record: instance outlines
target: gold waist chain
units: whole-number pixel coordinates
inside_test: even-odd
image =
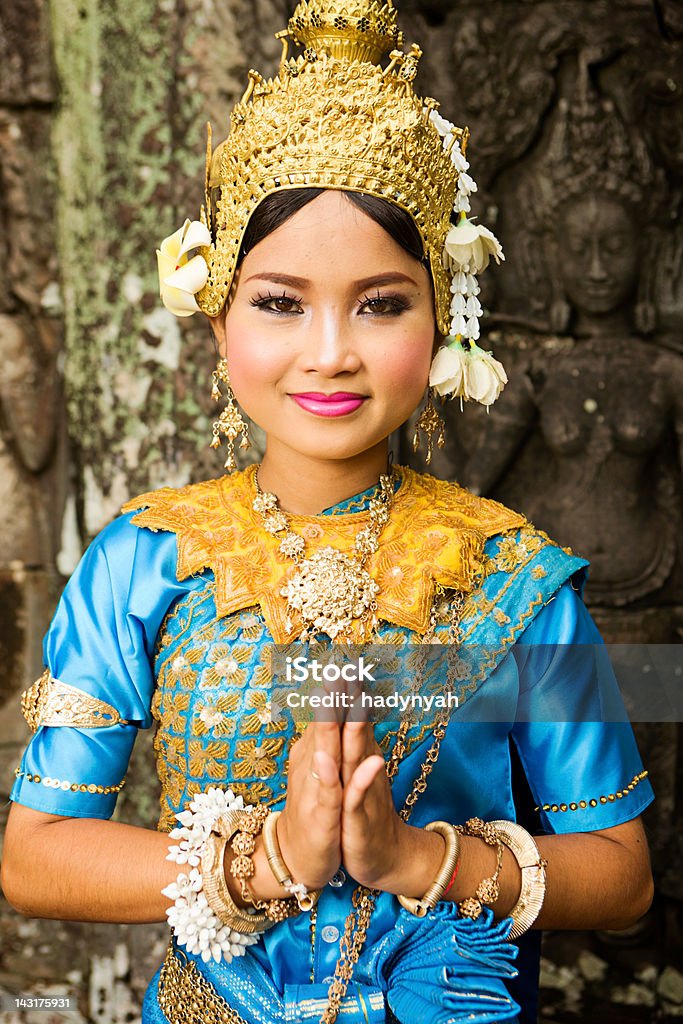
[[[179,951],[174,950],[172,940],[168,948],[159,978],[158,995],[159,1005],[170,1024],[233,1024],[249,1024],[223,998],[197,968],[196,964]]]

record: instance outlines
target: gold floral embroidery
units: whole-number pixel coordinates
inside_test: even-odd
[[[321,527],[314,523],[306,524],[302,529],[302,534],[306,540],[314,540],[318,539],[323,535],[323,531]],[[351,511],[350,507],[347,511]]]
[[[497,553],[490,561],[497,571],[510,572],[514,570],[517,566],[529,553],[528,549],[523,540],[515,536],[505,536],[497,543]]]
[[[177,737],[164,733],[157,732],[155,737],[154,748],[158,757],[162,757],[166,765],[170,765],[179,771],[185,773],[187,772],[187,760],[185,756],[185,741],[184,737]]]
[[[281,731],[285,728],[285,720],[278,712],[278,708],[272,706],[272,701],[264,691],[250,693],[247,700],[248,706],[254,708],[254,712],[242,717],[240,725],[241,733],[259,733],[265,729],[266,733],[271,733]]]
[[[215,781],[270,804],[282,799],[286,790],[287,765],[285,749],[294,738],[290,723],[264,723],[273,677],[269,657],[273,648],[254,642],[268,637],[268,608],[262,615],[255,592],[245,595],[244,606],[229,615],[216,614],[219,587],[210,582],[205,587],[210,597],[189,596],[176,609],[177,623],[167,622],[166,641],[157,657],[159,690],[154,700],[159,727],[155,748],[163,794],[160,827],[172,827],[174,815],[192,795]],[[474,574],[470,581],[475,589],[465,610],[463,635],[466,641],[483,617],[498,612],[494,620],[511,627],[484,665],[478,664],[475,679],[469,666],[463,662],[460,699],[475,689],[544,600],[540,592],[512,624],[507,612],[512,606],[505,596],[511,584],[549,540],[526,525],[516,532],[525,541],[514,548],[520,560],[500,582],[482,592]],[[488,530],[442,523],[413,538],[416,551],[434,550],[433,564],[443,566],[454,553],[449,571],[465,573],[464,566],[483,573],[487,563],[482,548]],[[386,588],[387,597],[398,603],[406,577],[410,580],[408,602],[414,602],[414,591],[433,594],[440,603],[451,588],[433,577],[427,559],[405,559],[402,536],[390,540],[392,556],[383,560],[384,544],[380,546],[375,570],[381,573],[400,566],[401,578],[394,571]],[[407,643],[417,645],[411,628],[382,615],[382,642],[391,653]],[[189,704],[178,703],[176,688],[189,671],[199,683],[183,693],[191,698]],[[408,752],[421,741],[434,722],[424,720],[408,734]],[[260,523],[247,525],[244,537],[263,540],[262,529]],[[229,717],[218,702],[223,696],[239,700]],[[460,510],[482,512],[477,499],[464,498]],[[187,540],[187,551],[209,542],[201,533]],[[387,750],[393,738],[392,729],[382,735],[381,748]],[[238,687],[234,677],[235,661],[244,677]],[[436,619],[441,630],[446,626],[446,611]],[[307,723],[294,722],[295,734],[301,731]],[[325,516],[325,527],[331,519],[345,520],[343,516]],[[326,543],[331,542],[327,530],[320,532]],[[266,779],[274,779],[275,796]],[[245,568],[237,562],[238,577]],[[437,681],[424,680],[428,689]],[[230,516],[230,510],[222,507],[222,515]],[[358,529],[358,517],[354,517],[353,528]],[[270,555],[276,571],[278,560]]]
[[[185,724],[185,712],[189,709],[191,696],[188,692],[167,691],[162,694],[163,702],[160,714],[166,728],[176,732],[183,732]]]
[[[253,613],[242,616],[241,629],[242,627],[242,635],[245,639],[254,640],[258,640],[263,636],[264,630],[263,620],[258,616],[260,615]]]
[[[246,778],[252,776],[259,778],[268,778],[275,774],[277,769],[276,759],[282,752],[284,745],[284,738],[265,738],[258,740],[237,741],[235,754],[238,759],[234,765],[232,771],[236,778]]]
[[[374,578],[380,588],[380,592],[391,596],[395,600],[409,601],[411,590],[419,581],[415,576],[414,568],[407,566],[402,566],[395,561],[395,552],[387,547],[382,546],[377,559],[374,574]]]
[[[223,742],[216,741],[205,744],[197,740],[189,740],[189,768],[191,776],[200,777],[206,777],[217,780],[224,779],[226,774],[226,765],[229,755],[229,745]]]
[[[222,693],[211,701],[197,703],[195,711],[195,720],[193,724],[193,730],[195,734],[202,736],[210,733],[218,736],[227,737],[234,735],[236,723],[234,717],[240,706],[240,696],[236,693]]]
[[[256,669],[251,678],[251,685],[255,687],[270,687],[273,682],[273,676],[270,664],[260,664]]]
[[[495,621],[498,625],[503,626],[509,624],[511,620],[509,616],[500,608],[495,608],[493,611],[493,617]]]
[[[176,655],[171,662],[167,670],[167,675],[169,683],[177,683],[181,686],[187,688],[193,688],[197,679],[197,672],[195,667],[201,660],[201,651],[190,649],[184,653]]]
[[[531,574],[533,578],[537,580],[545,578],[547,576],[547,572],[543,566],[538,565],[533,568]]]
[[[491,599],[481,590],[479,590],[470,595],[465,602],[463,610],[463,618],[467,619],[484,617],[490,614],[493,610],[495,606],[495,601]]]
[[[240,687],[245,685],[247,676],[244,666],[250,656],[250,650],[242,644],[229,644],[222,642],[211,645],[207,655],[208,666],[202,672],[200,688],[223,686],[227,685]]]
[[[260,803],[271,803],[280,797],[274,799],[271,787],[261,782],[249,783],[251,784],[237,783],[231,783],[230,787],[236,796],[242,796],[245,803],[257,804]]]
[[[168,765],[163,782],[163,792],[164,798],[169,806],[178,806],[186,787],[186,773],[183,771],[178,771],[174,766]]]
[[[603,795],[568,803],[546,804],[535,807],[536,812],[542,810],[547,813],[552,813],[582,810],[588,808],[594,809],[601,805],[615,802],[626,797],[635,789],[639,782],[643,781],[648,775],[648,771],[644,770],[634,776],[632,780],[621,790]]]
[[[175,490],[168,488],[146,494],[126,504],[124,511],[139,511],[133,521],[141,527],[174,531],[178,539],[177,577],[181,580],[208,568],[215,574],[217,616],[258,604],[275,643],[289,642],[302,632],[298,615],[291,615],[291,626],[287,626],[287,604],[280,591],[292,565],[279,551],[279,539],[265,532],[252,505],[255,494],[255,465],[231,476]],[[423,633],[427,630],[435,581],[450,589],[471,592],[480,569],[486,538],[526,523],[523,517],[495,502],[475,496],[458,486],[403,467],[397,467],[401,480],[379,550],[368,559],[367,569],[375,579],[379,562],[391,551],[391,563],[401,566],[407,580],[408,600],[404,588],[384,590],[377,595],[377,611],[379,619]],[[324,516],[323,536],[307,541],[311,550],[328,543],[344,553],[352,551],[357,531],[367,523],[368,511]],[[297,533],[312,522],[322,527],[321,517],[290,516],[292,529]]]

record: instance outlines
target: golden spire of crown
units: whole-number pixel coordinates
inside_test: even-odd
[[[445,238],[451,226],[459,172],[453,148],[466,143],[466,133],[436,115],[437,101],[421,97],[413,87],[422,51],[417,44],[405,51],[392,0],[301,0],[286,29],[276,35],[284,45],[279,72],[272,80],[250,70],[247,90],[232,110],[230,134],[214,151],[210,140],[207,155],[206,204],[201,216],[214,241],[206,250],[207,281],[195,298],[201,310],[214,317],[223,309],[239,258],[242,241],[250,216],[265,197],[280,190],[316,187],[362,192],[394,203],[412,216],[420,233],[433,277],[438,328],[446,335],[451,322],[451,274],[444,259]],[[297,57],[289,54],[290,43],[303,51]],[[461,153],[461,169],[468,167]]]
[[[306,50],[348,61],[355,60],[377,64],[393,50],[402,44],[397,25],[397,15],[391,1],[384,3],[378,0],[301,0],[289,22],[287,33],[292,40]]]

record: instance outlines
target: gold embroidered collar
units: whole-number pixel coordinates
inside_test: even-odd
[[[175,532],[178,546],[177,576],[180,581],[209,568],[215,575],[217,613],[221,617],[258,603],[275,643],[288,643],[298,638],[303,625],[296,614],[291,614],[291,628],[287,628],[287,601],[279,592],[296,566],[278,551],[279,540],[264,530],[260,516],[254,510],[256,465],[238,473],[178,489],[165,488],[142,495],[123,506],[123,512],[140,510],[132,521],[140,527]],[[461,487],[397,465],[401,483],[394,497],[390,518],[381,534],[379,549],[367,560],[367,569],[381,589],[376,598],[378,618],[423,634],[428,628],[435,584],[469,593],[473,590],[481,568],[486,538],[526,523],[524,517],[491,500],[477,497]],[[326,544],[352,555],[356,533],[370,520],[367,511],[309,516],[287,513],[293,530],[306,538],[308,557]]]

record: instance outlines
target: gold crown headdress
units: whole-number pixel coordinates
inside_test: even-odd
[[[159,257],[162,299],[176,315],[189,315],[199,309],[211,317],[220,314],[228,296],[249,219],[264,198],[280,190],[318,187],[366,193],[390,201],[411,215],[420,233],[433,278],[438,329],[454,344],[465,338],[475,350],[481,312],[475,275],[487,265],[491,254],[497,261],[503,256],[498,242],[487,229],[468,220],[469,194],[476,190],[465,156],[469,130],[455,127],[437,112],[438,102],[418,96],[413,87],[422,50],[415,44],[405,52],[392,0],[301,0],[285,30],[277,34],[284,47],[278,75],[269,80],[250,70],[247,90],[232,112],[229,136],[213,152],[210,128],[207,152],[206,194],[200,222],[188,223],[163,243]],[[476,398],[464,384],[458,389],[430,380],[440,391]],[[292,45],[303,50],[297,57],[289,55]],[[452,226],[453,210],[461,216],[459,224]]]

